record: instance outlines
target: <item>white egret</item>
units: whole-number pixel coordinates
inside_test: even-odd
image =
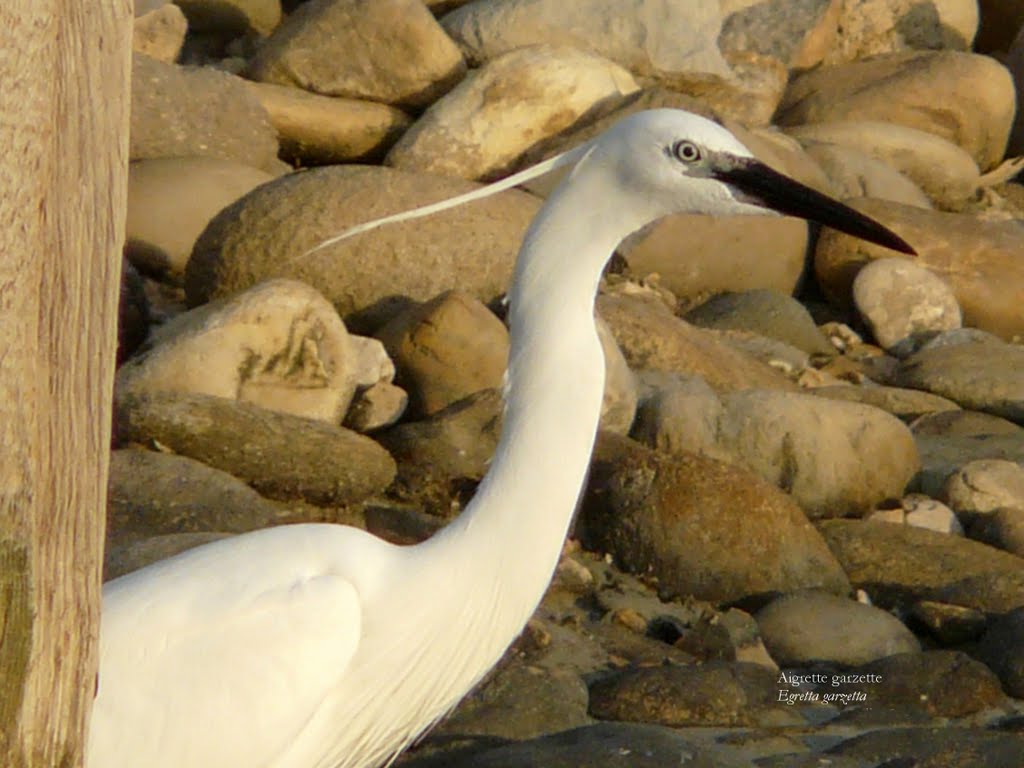
[[[914,251],[880,224],[762,165],[731,133],[711,121],[677,110],[658,110],[629,116],[589,144],[544,165],[577,164],[536,216],[522,244],[510,292],[511,347],[504,431],[489,471],[463,515],[430,540],[411,547],[394,546],[358,529],[326,524],[293,525],[245,534],[197,548],[112,581],[104,587],[98,689],[88,743],[87,768],[372,768],[386,763],[450,710],[502,655],[535,610],[551,578],[587,470],[601,409],[604,364],[593,316],[593,302],[604,265],[621,239],[661,216],[682,211],[722,214],[763,214],[767,209],[805,217],[901,251]],[[531,171],[466,197],[475,198],[523,179]],[[397,217],[421,215],[450,203]]]

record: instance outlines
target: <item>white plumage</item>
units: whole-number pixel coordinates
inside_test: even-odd
[[[765,206],[805,215],[905,251],[910,248],[878,224],[764,168],[727,130],[700,117],[674,110],[657,110],[628,117],[590,144],[545,164],[543,170],[576,161],[572,174],[549,198],[524,238],[510,292],[511,347],[505,427],[491,468],[464,514],[433,539],[413,547],[392,546],[361,530],[331,525],[294,525],[251,533],[208,544],[110,582],[103,592],[99,684],[89,737],[86,768],[371,768],[382,765],[450,710],[502,655],[533,613],[551,578],[586,473],[599,418],[604,378],[603,359],[593,320],[593,301],[604,264],[623,237],[675,210],[723,214],[765,213]],[[537,172],[528,172],[451,202],[384,220],[403,220],[505,188]]]

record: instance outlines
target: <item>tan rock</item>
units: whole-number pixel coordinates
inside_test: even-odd
[[[183,283],[185,268],[196,240],[213,217],[221,210],[259,185],[273,179],[273,174],[234,161],[210,157],[171,157],[135,161],[129,166],[126,232],[126,253],[133,264],[149,275],[155,275],[168,282],[179,284]]]
[[[735,11],[725,19],[718,41],[719,47],[724,51],[741,50],[774,56],[793,69],[808,69],[820,63],[836,42],[842,0],[802,0],[798,2],[780,3],[760,2]]]
[[[433,414],[477,391],[501,387],[508,359],[509,343],[508,333],[502,322],[478,300],[465,292],[455,290],[444,293],[420,306],[397,316],[376,333],[396,366],[398,383],[410,392],[410,412],[416,417]]]
[[[639,88],[629,72],[607,59],[568,47],[535,46],[519,49],[489,61],[431,107],[388,153],[387,164],[397,168],[474,179],[493,179],[506,173],[524,153],[540,142],[570,128],[582,118],[610,110]]]
[[[151,350],[128,361],[117,371],[116,386],[117,398],[156,392],[200,393],[255,404],[269,409],[339,424],[355,391],[354,351],[346,330],[331,304],[310,286],[290,280],[272,280],[233,297],[181,314],[155,331],[151,337]]]
[[[131,160],[165,157],[204,156],[233,160],[275,173],[281,172],[283,164],[277,158],[278,142],[268,115],[241,78],[207,67],[183,67],[134,54],[132,68],[131,124],[129,156]]]
[[[932,203],[920,186],[889,164],[872,156],[868,153],[851,147],[822,143],[809,143],[805,148],[807,155],[818,163],[837,191],[837,195],[841,200],[856,197],[871,197],[923,208],[932,208]]]
[[[369,166],[334,166],[286,176],[258,189],[217,216],[198,241],[186,274],[186,290],[190,303],[197,304],[216,296],[229,295],[272,276],[291,276],[315,286],[333,302],[349,326],[358,332],[375,329],[412,301],[425,301],[455,286],[487,302],[505,292],[523,234],[541,204],[535,197],[515,190],[418,220],[384,226],[306,256],[307,249],[353,225],[450,197],[478,188],[469,182]]]
[[[726,392],[758,387],[791,390],[796,388],[784,376],[767,365],[716,340],[710,332],[697,328],[674,316],[662,306],[646,300],[622,296],[604,295],[597,299],[597,311],[610,327],[630,367],[635,370],[652,369],[701,376],[717,391]]]
[[[963,313],[963,325],[985,330],[1008,339],[1024,334],[1024,316],[1020,310],[1024,293],[1024,262],[1019,258],[1024,242],[1024,229],[1016,222],[988,222],[966,215],[929,211],[884,201],[861,199],[850,201],[855,208],[889,226],[906,239],[918,252],[917,263],[928,268],[951,286]],[[893,255],[891,251],[825,228],[818,242],[815,255],[815,268],[820,285],[831,300],[849,304],[851,284],[859,269],[869,261]]]
[[[825,58],[826,63],[833,64],[860,60],[870,56],[912,49],[933,50],[942,49],[969,50],[978,28],[979,18],[976,0],[842,0],[837,43]]]
[[[250,87],[266,110],[275,129],[283,152],[288,156],[308,164],[325,164],[380,159],[412,122],[406,113],[388,105],[362,100],[317,95],[297,88],[266,83],[251,83]]]
[[[188,27],[187,20],[178,5],[169,3],[137,17],[134,21],[133,37],[132,42],[134,51],[164,62],[173,63],[179,57]]]
[[[597,316],[596,325],[604,356],[605,368],[605,383],[600,422],[600,429],[624,435],[629,433],[637,408],[638,390],[635,378],[607,323]]]
[[[948,209],[958,209],[977,191],[980,175],[977,164],[966,151],[939,136],[909,127],[883,122],[860,120],[815,123],[791,128],[787,132],[809,148],[823,145],[855,150],[885,163],[906,176],[939,205]]]
[[[664,74],[703,73],[729,77],[729,69],[716,44],[721,26],[721,15],[716,3],[677,3],[660,0],[634,0],[627,12],[618,0],[586,0],[570,4],[560,0],[491,0],[485,3],[472,3],[445,16],[442,23],[447,32],[456,40],[470,61],[476,65],[514,49],[537,44],[568,45],[592,51],[619,64],[639,76],[659,77]]]
[[[465,64],[457,47],[447,36],[420,0],[310,0],[297,8],[263,44],[250,64],[248,74],[252,79],[295,86],[321,94],[412,106],[426,106],[450,89],[465,74]]]
[[[840,66],[821,68],[802,74],[792,81],[784,97],[778,113],[779,124],[788,126],[831,121],[885,121],[932,133],[956,144],[968,152],[982,170],[988,170],[1003,159],[1015,109],[1015,101],[1012,77],[1001,64],[985,56],[951,51],[896,53]]]

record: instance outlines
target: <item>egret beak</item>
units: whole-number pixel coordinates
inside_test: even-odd
[[[741,201],[776,211],[782,214],[807,219],[870,242],[910,255],[916,255],[916,251],[901,238],[884,226],[854,209],[778,172],[756,159],[731,156],[720,156],[713,177],[730,185],[736,198]]]

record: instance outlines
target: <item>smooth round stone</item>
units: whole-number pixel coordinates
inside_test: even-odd
[[[115,381],[117,398],[156,392],[197,393],[250,403],[275,411],[336,424],[342,420],[355,392],[358,376],[358,356],[346,328],[331,304],[318,292],[304,283],[291,280],[270,280],[234,296],[183,313],[158,328],[150,337],[151,348],[120,366]]]
[[[819,523],[818,528],[855,586],[869,591],[873,601],[882,606],[905,606],[922,599],[932,599],[987,610],[988,601],[1013,596],[1015,588],[991,588],[992,580],[1004,577],[1017,578],[1024,577],[1024,561],[1010,554],[960,536],[950,536],[921,528],[858,520],[832,520]],[[961,588],[971,578],[981,579],[981,586],[959,591],[964,595],[953,600],[946,590]]]
[[[420,0],[390,0],[386,3],[368,3],[357,0],[313,0],[303,4],[292,13],[259,48],[248,69],[248,76],[254,80],[298,87],[321,94],[418,107],[427,106],[455,85],[465,75],[466,65],[458,49]]]
[[[925,340],[943,331],[955,329],[961,326],[961,312],[955,296],[947,283],[927,269],[901,257],[873,261],[858,272],[852,287],[853,301],[880,346],[898,356],[911,353]]]
[[[275,178],[270,173],[235,161],[212,157],[168,157],[134,161],[129,165],[126,234],[126,253],[138,268],[165,281],[181,284],[195,241],[217,213],[258,186]]]
[[[755,664],[740,662],[710,661],[700,665],[648,667],[628,669],[599,679],[590,686],[589,714],[599,719],[653,723],[675,727],[694,726],[737,726],[758,724],[777,699],[776,673],[771,669]]]
[[[445,292],[420,306],[398,315],[377,332],[397,370],[397,383],[409,392],[411,416],[418,417],[433,414],[475,392],[501,386],[508,358],[509,336],[504,324],[481,302],[465,292],[454,290]]]
[[[864,198],[847,201],[852,207],[885,225],[908,241],[917,251],[916,263],[929,269],[951,286],[962,311],[964,324],[1009,339],[1024,335],[1024,314],[1021,310],[1021,298],[1024,294],[1024,260],[1019,257],[1024,244],[1024,226],[1015,221],[988,221],[968,215],[932,211],[891,202]],[[892,250],[823,227],[816,248],[814,260],[816,274],[823,291],[830,300],[843,305],[850,303],[852,283],[859,270],[871,261],[895,256]]]
[[[613,61],[567,46],[533,46],[506,53],[467,75],[455,88],[433,104],[390,150],[385,163],[399,169],[478,180],[497,179],[512,169],[527,150],[571,127],[581,119],[609,111],[640,89],[632,75]]]
[[[951,535],[963,535],[963,528],[955,513],[948,507],[940,502],[922,494],[910,494],[902,500],[906,524],[913,526]]]
[[[780,597],[764,607],[755,615],[765,644],[775,661],[781,666],[799,666],[814,662],[826,662],[847,665],[860,665],[894,654],[919,651],[921,647],[913,634],[897,619],[886,611],[845,598],[819,591],[804,591]]]
[[[1024,558],[1024,506],[1009,508],[999,508],[990,513],[976,519],[969,529],[968,533],[971,538],[991,545]]]
[[[309,249],[352,226],[477,189],[476,183],[373,166],[331,166],[285,176],[263,186],[218,214],[199,238],[186,271],[186,296],[192,305],[234,293],[271,276],[293,276],[314,286],[332,301],[349,326],[358,331],[373,330],[414,301],[428,301],[454,285],[486,302],[505,292],[522,237],[541,204],[534,196],[513,190],[418,220],[389,224],[307,255]]]
[[[685,319],[695,325],[711,329],[749,331],[784,342],[808,353],[831,355],[836,351],[819,330],[809,312],[791,296],[777,291],[763,289],[737,293],[719,294],[686,314]]]
[[[615,435],[602,434],[576,531],[587,549],[610,554],[620,569],[655,578],[663,596],[693,595],[706,600],[734,602],[744,599],[762,599],[766,594],[810,587],[844,593],[847,581],[818,535],[792,498],[743,469],[689,453],[661,454]],[[755,541],[758,557],[745,556]]]
[[[215,157],[249,165],[273,173],[279,173],[284,165],[277,159],[278,145],[276,132],[265,110],[241,78],[210,67],[182,67],[135,54],[132,65],[132,87],[129,159],[196,156]]]
[[[943,645],[957,645],[977,639],[985,630],[986,618],[983,612],[971,608],[923,599],[912,606],[909,615],[913,626],[922,626],[936,638]]]
[[[990,514],[1001,508],[1013,508],[1024,509],[1024,467],[1019,462],[996,459],[986,459],[966,463],[950,476],[945,485],[943,496],[949,505],[959,512],[974,517]]]
[[[898,386],[922,389],[951,399],[963,407],[982,411],[1006,418],[1018,423],[1024,423],[1024,346],[1007,344],[977,343],[923,349],[904,360],[890,382]]]
[[[157,392],[121,398],[116,405],[116,435],[121,442],[158,443],[180,455],[187,456],[238,477],[268,497],[285,500],[299,498],[315,504],[340,505],[359,502],[388,488],[395,475],[395,464],[390,455],[375,441],[340,427],[314,420],[268,410],[251,404],[202,394]]]
[[[994,59],[976,54],[953,51],[913,51],[875,56],[869,59],[832,67],[821,67],[798,75],[790,83],[778,113],[778,123],[785,126],[845,120],[874,120],[906,126],[942,137],[960,146],[970,154],[981,169],[988,170],[1003,159],[1015,111],[1015,97],[1012,77],[1006,69]]]
[[[944,138],[916,128],[860,118],[841,121],[817,122],[788,128],[786,132],[807,147],[831,145],[865,154],[902,174],[942,207],[957,209],[976,193],[981,177],[976,161],[965,150]],[[931,208],[930,204],[921,206],[915,201],[909,204],[916,207]]]
[[[637,75],[656,78],[700,74],[728,78],[730,71],[717,45],[722,21],[718,3],[699,3],[657,0],[633,0],[626,12],[618,0],[588,0],[581,6],[566,3],[562,0],[490,0],[485,3],[471,3],[445,16],[441,22],[447,32],[460,46],[470,62],[476,66],[512,50],[536,44],[571,45],[592,51],[619,64]]]
[[[955,411],[959,411],[959,406],[952,401],[929,393],[916,390],[884,386],[830,385],[808,389],[807,392],[816,396],[865,404],[888,412],[906,422],[911,422],[925,415]]]
[[[858,197],[870,197],[923,208],[932,208],[932,202],[919,185],[891,165],[865,151],[851,147],[828,143],[807,142],[805,149],[808,155],[819,164],[837,190],[837,197],[844,199]]]

